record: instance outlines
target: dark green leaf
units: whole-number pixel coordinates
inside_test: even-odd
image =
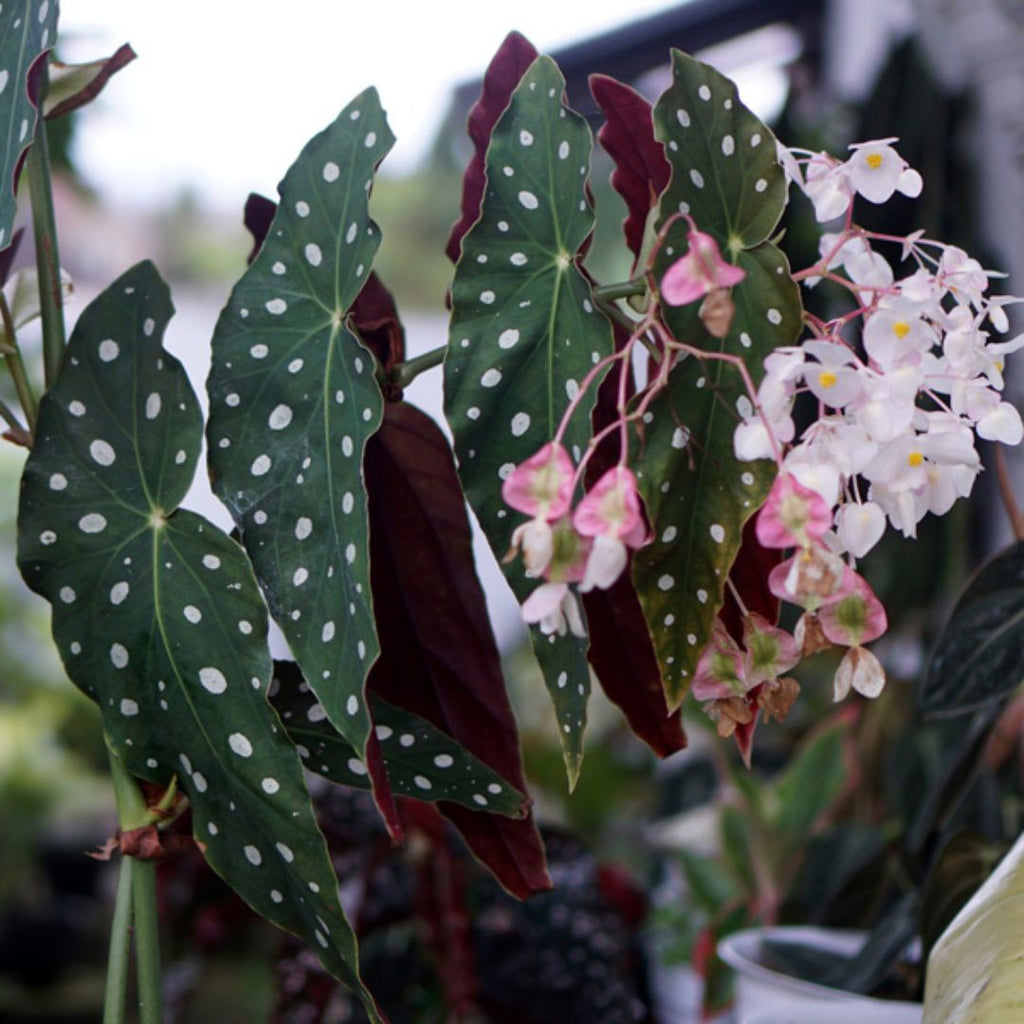
[[[391,786],[397,794],[425,801],[449,800],[478,811],[484,805],[492,812],[513,817],[523,817],[525,797],[484,764],[424,718],[374,697],[370,699],[375,725]],[[371,788],[367,768],[349,744],[316,709],[319,703],[297,672],[277,669],[271,699],[307,768],[337,783],[363,789]]]
[[[741,414],[753,408],[736,366],[722,360],[690,357],[672,370],[667,389],[654,401],[633,462],[654,534],[653,542],[635,554],[632,573],[658,653],[670,706],[681,704],[724,598],[725,583],[742,542],[744,524],[764,502],[776,471],[772,461],[741,462],[734,457],[733,435]],[[665,309],[665,319],[676,338],[745,361],[755,385],[762,375],[762,359],[778,346],[791,344],[799,333],[802,311],[797,288],[789,275],[785,257],[776,247],[766,243],[740,254],[737,261],[747,275],[732,291],[736,309],[730,332],[722,342],[712,338],[702,328],[693,307]]]
[[[49,0],[9,0],[0,6],[0,251],[11,243],[16,207],[16,193],[19,174],[26,154],[35,136],[38,114],[38,60],[55,42],[59,3]]]
[[[1020,541],[999,555],[982,568],[958,600],[948,625],[942,632],[926,676],[921,696],[921,708],[927,714],[950,714],[961,713],[1010,694],[1024,681],[1024,541]]]
[[[172,309],[168,292],[152,265],[144,262],[120,278],[83,313],[71,339],[59,378],[41,403],[36,444],[25,467],[19,515],[19,565],[29,585],[52,603],[54,637],[70,677],[101,706],[105,730],[116,752],[133,774],[166,786],[177,773],[192,803],[195,832],[211,865],[263,916],[306,939],[331,971],[370,1000],[357,979],[355,940],[336,900],[336,880],[306,792],[300,761],[265,697],[271,674],[265,609],[248,562],[239,546],[201,516],[177,508],[192,481],[202,442],[199,405],[181,365],[160,346]]]
[[[734,880],[716,860],[704,857],[687,850],[681,850],[678,856],[691,895],[699,907],[712,917],[720,913],[725,905],[745,895],[738,888]]]
[[[486,161],[487,186],[479,220],[464,238],[453,286],[453,309],[445,371],[445,413],[454,435],[460,473],[467,496],[498,558],[505,554],[519,517],[504,506],[499,492],[503,478],[556,434],[562,415],[587,375],[613,349],[609,324],[593,306],[590,285],[579,266],[580,252],[592,229],[593,215],[585,190],[592,142],[585,120],[562,104],[563,80],[552,60],[541,56],[528,69],[494,130]],[[570,781],[578,774],[590,684],[583,641],[573,637],[544,637],[535,629],[532,639],[554,702]],[[589,440],[589,416],[596,392],[595,388],[583,400],[565,435],[566,446],[578,459]],[[508,580],[521,601],[533,587],[518,561],[507,568]]]
[[[281,203],[257,258],[235,287],[215,329],[210,380],[209,460],[215,491],[232,512],[272,612],[328,717],[357,751],[364,751],[371,725],[364,694],[365,678],[378,652],[370,595],[368,523],[362,465],[364,446],[381,422],[382,398],[374,376],[375,360],[349,327],[347,314],[369,275],[380,235],[368,212],[368,196],[375,169],[394,141],[372,88],[355,99],[328,128],[309,142],[280,185]]]
[[[787,190],[783,172],[777,160],[775,139],[770,130],[740,102],[735,84],[712,68],[676,50],[672,50],[672,86],[658,99],[654,114],[657,137],[666,145],[666,154],[672,166],[672,177],[662,200],[661,223],[677,211],[690,214],[699,229],[714,236],[730,258],[769,239],[786,204]]]

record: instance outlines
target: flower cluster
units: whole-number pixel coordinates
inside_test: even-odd
[[[538,623],[544,633],[585,635],[582,620],[570,583],[577,583],[581,592],[612,586],[627,563],[627,549],[639,547],[646,542],[648,533],[633,472],[621,464],[609,469],[569,514],[578,473],[563,445],[553,440],[514,470],[503,483],[502,496],[507,505],[532,517],[513,532],[509,558],[521,550],[526,576],[546,579],[524,602],[522,613],[526,623]]]
[[[621,431],[620,451],[631,450],[626,432],[643,417],[677,361],[691,357],[727,360],[735,365],[747,387],[733,441],[738,460],[773,459],[780,470],[754,525],[761,547],[791,552],[768,576],[773,595],[803,609],[793,635],[744,608],[741,594],[731,588],[742,615],[742,639],[717,618],[697,662],[690,689],[724,736],[734,736],[747,759],[758,717],[784,719],[800,689],[787,674],[801,658],[835,645],[846,649],[834,676],[833,695],[838,702],[852,690],[873,698],[884,689],[885,670],[866,646],[887,630],[886,612],[855,564],[877,544],[888,523],[908,537],[927,513],[942,514],[971,490],[981,467],[976,438],[1017,445],[1024,435],[1021,415],[1002,395],[1004,358],[1024,344],[1024,335],[1000,341],[1010,326],[1004,307],[1017,299],[989,294],[991,274],[960,249],[914,234],[904,239],[870,232],[852,222],[855,196],[881,204],[897,193],[916,197],[923,183],[886,139],[854,145],[845,163],[825,154],[778,149],[787,178],[808,196],[821,223],[844,217],[841,228],[822,234],[818,261],[792,278],[810,288],[827,279],[848,291],[853,309],[828,322],[804,313],[809,336],[801,344],[777,348],[764,360],[762,383],[755,389],[743,359],[723,351],[702,351],[672,336],[660,319],[660,306],[702,302],[698,316],[712,337],[727,337],[734,311],[730,290],[744,280],[743,270],[724,259],[714,238],[699,230],[689,213],[676,214],[663,226],[660,238],[678,217],[688,221],[687,249],[656,281],[647,274],[653,296],[626,347],[598,366],[619,362],[619,420],[603,432]],[[515,529],[509,558],[521,551],[527,576],[544,579],[523,604],[523,618],[549,634],[584,631],[574,592],[612,586],[627,564],[629,549],[648,543],[648,529],[633,474],[622,459],[571,509],[584,465],[575,467],[558,439],[578,399],[569,408],[555,439],[515,469],[503,485],[504,502],[532,518]],[[660,350],[644,388],[627,402],[626,374],[637,342]],[[793,407],[802,394],[817,406],[817,413],[798,437]],[[899,275],[875,245],[896,242],[903,246]]]
[[[735,452],[740,459],[781,458],[782,468],[820,495],[834,512],[835,534],[827,540],[832,550],[861,558],[879,541],[887,521],[906,536],[915,536],[917,523],[928,513],[945,514],[959,497],[968,496],[981,466],[974,437],[1015,445],[1023,439],[1024,427],[1016,407],[1002,399],[1004,357],[1024,345],[1024,334],[1007,341],[990,341],[990,329],[1005,333],[1009,323],[1003,306],[1015,299],[987,294],[991,275],[960,249],[913,235],[903,240],[903,258],[913,269],[900,278],[871,243],[882,238],[854,226],[849,217],[854,192],[879,203],[898,190],[916,196],[921,180],[885,141],[854,146],[854,155],[843,165],[820,153],[802,165],[792,153],[783,153],[788,173],[809,195],[821,220],[847,214],[846,227],[821,237],[821,259],[804,279],[811,286],[823,277],[841,283],[856,297],[858,309],[834,322],[809,321],[814,336],[799,346],[778,349],[768,357],[755,405],[735,432]],[[819,415],[796,441],[793,405],[800,392],[809,392],[818,403]],[[843,329],[858,317],[863,321],[859,348],[842,335]]]

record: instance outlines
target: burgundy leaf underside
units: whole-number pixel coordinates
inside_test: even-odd
[[[367,690],[432,722],[521,791],[526,791],[514,718],[505,692],[499,655],[487,615],[485,600],[475,571],[470,528],[450,448],[440,429],[425,413],[405,403],[388,403],[381,429],[368,443],[365,467],[371,526],[371,576],[381,653],[369,676]],[[519,898],[550,887],[543,847],[531,815],[519,821],[441,801],[438,809],[455,825],[474,854],[489,867],[504,887]]]
[[[489,65],[484,76],[481,96],[470,112],[468,123],[468,133],[474,145],[474,154],[464,173],[460,220],[452,227],[445,251],[454,264],[460,258],[462,238],[479,217],[486,184],[485,157],[493,129],[509,104],[512,94],[526,71],[538,54],[532,44],[518,32],[511,32],[504,40]]]
[[[635,259],[640,257],[646,223],[649,213],[668,184],[671,172],[662,144],[655,138],[651,104],[632,88],[606,75],[594,74],[589,79],[591,91],[606,120],[598,133],[598,140],[616,164],[610,182],[626,203],[628,214],[623,226],[626,242]]]

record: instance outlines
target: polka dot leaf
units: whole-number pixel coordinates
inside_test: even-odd
[[[665,145],[673,175],[661,202],[661,223],[678,211],[691,214],[699,229],[717,238],[727,258],[769,239],[785,207],[787,191],[783,172],[777,161],[775,138],[769,129],[740,102],[735,84],[716,70],[674,49],[672,53],[672,84],[655,104],[655,133]]]
[[[733,455],[733,435],[742,411],[750,405],[737,368],[723,361],[687,358],[672,370],[668,388],[650,405],[651,418],[635,448],[634,465],[653,531],[653,542],[635,552],[632,575],[653,638],[670,707],[678,707],[687,691],[700,654],[709,639],[713,622],[723,605],[726,580],[741,546],[743,525],[765,500],[776,470],[772,461],[740,462]],[[738,257],[747,277],[732,289],[736,312],[728,336],[721,342],[704,332],[693,306],[665,309],[666,321],[674,335],[702,348],[744,357],[756,385],[760,379],[762,359],[776,347],[793,344],[800,328],[802,309],[783,254],[766,242]]]
[[[452,291],[452,315],[445,371],[445,413],[453,433],[463,487],[497,557],[503,557],[520,517],[503,505],[499,488],[510,471],[553,437],[563,414],[587,373],[613,349],[610,325],[593,304],[589,282],[579,265],[581,251],[593,227],[593,215],[586,189],[592,140],[585,120],[562,104],[564,80],[552,60],[539,56],[528,68],[493,131],[486,158],[486,185],[479,219],[464,237]],[[531,638],[555,705],[570,782],[578,774],[590,684],[583,640],[571,636],[547,638],[535,629]],[[588,443],[593,390],[581,404],[565,436],[566,446],[578,456]],[[504,568],[519,601],[537,584],[525,577],[519,560]]]
[[[17,184],[26,154],[35,136],[38,114],[29,85],[29,72],[40,56],[52,46],[56,36],[58,4],[55,0],[9,0],[0,5],[0,251],[10,245],[15,217]]]
[[[379,242],[379,230],[368,214],[368,196],[376,167],[394,142],[375,90],[369,89],[350,103],[330,126],[309,142],[280,185],[280,203],[258,255],[233,290],[215,329],[210,378],[209,463],[215,491],[232,512],[271,610],[330,719],[356,749],[363,750],[371,727],[364,694],[365,677],[378,652],[370,595],[367,512],[363,471],[364,446],[381,422],[383,400],[374,375],[375,361],[354,330],[348,312],[369,276]]]
[[[144,262],[126,273],[83,312],[72,335],[59,376],[40,404],[35,446],[27,459],[20,498],[18,562],[27,583],[52,604],[54,638],[70,678],[100,705],[109,742],[132,775],[166,786],[175,775],[190,798],[196,835],[210,864],[254,909],[278,925],[305,938],[331,972],[369,999],[358,980],[355,940],[336,899],[337,883],[312,811],[299,756],[266,698],[271,673],[265,606],[243,549],[206,519],[178,507],[192,481],[201,448],[202,426],[198,402],[181,364],[160,346],[172,309],[168,291],[151,264]]]
[[[376,731],[391,787],[396,794],[428,802],[443,800],[455,802],[475,811],[484,810],[514,818],[526,816],[525,796],[453,739],[422,717],[374,696],[371,701]],[[371,789],[366,764],[326,719],[321,705],[291,665],[276,672],[272,700],[307,769],[338,783],[362,789]]]

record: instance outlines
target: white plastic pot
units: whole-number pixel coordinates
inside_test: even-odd
[[[747,930],[730,935],[719,943],[718,952],[722,960],[736,971],[736,999],[734,1012],[736,1024],[921,1024],[922,1004],[871,998],[801,980],[766,967],[762,962],[761,949],[762,939],[811,945],[824,950],[852,955],[858,951],[866,939],[866,933],[803,927],[767,927]]]

